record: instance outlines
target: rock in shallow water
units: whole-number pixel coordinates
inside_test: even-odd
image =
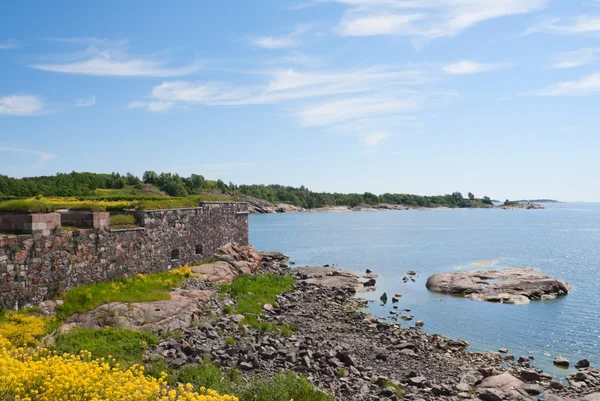
[[[446,273],[438,273],[428,278],[426,285],[430,291],[449,294],[460,295],[476,300],[500,303],[517,304],[529,303],[531,299],[549,299],[568,294],[572,287],[566,282],[539,272],[531,268],[510,268],[506,269],[483,271],[466,271]]]

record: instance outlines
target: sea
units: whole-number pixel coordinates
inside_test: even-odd
[[[584,203],[550,203],[542,210],[469,209],[388,211],[316,212],[250,215],[250,243],[260,250],[280,251],[289,255],[296,266],[322,266],[326,264],[361,273],[369,269],[378,274],[376,291],[358,295],[371,301],[366,311],[388,320],[393,304],[380,302],[380,297],[385,291],[390,299],[393,294],[400,293],[399,309],[409,309],[414,318],[411,322],[401,322],[403,326],[412,326],[417,319],[425,321],[422,330],[469,342],[471,351],[497,351],[504,347],[516,356],[534,356],[533,365],[559,377],[573,372],[552,366],[554,358],[560,355],[570,360],[572,367],[579,359],[586,358],[593,364],[600,365],[600,204]],[[427,278],[434,273],[467,270],[497,269],[509,267],[531,267],[569,282],[574,288],[568,295],[555,300],[536,301],[523,305],[495,304],[429,292],[425,286]],[[408,270],[416,271],[415,281],[402,282]]]

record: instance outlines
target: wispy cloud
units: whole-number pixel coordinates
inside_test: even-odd
[[[507,67],[511,64],[487,64],[475,62],[467,60],[463,60],[458,62],[446,65],[442,67],[442,70],[450,74],[475,74]]]
[[[299,45],[299,37],[311,28],[308,26],[298,26],[294,31],[289,34],[281,36],[256,36],[250,38],[250,42],[253,46],[262,48],[267,49],[272,49],[293,48]]]
[[[369,134],[363,138],[363,143],[369,147],[374,147],[376,146],[385,139],[389,137],[390,135],[388,132],[384,131],[378,131],[380,132],[375,132]]]
[[[92,95],[88,97],[83,99],[76,99],[75,103],[75,107],[90,107],[95,105],[96,101],[96,96]]]
[[[480,0],[474,1],[456,0],[323,0],[319,2],[335,2],[350,6],[335,30],[339,35],[348,36],[397,35],[416,38],[431,39],[456,36],[468,28],[485,21],[508,16],[531,13],[545,8],[547,0]]]
[[[399,114],[414,111],[419,108],[420,102],[410,97],[404,99],[400,98],[381,98],[360,97],[340,100],[334,100],[312,105],[300,110],[297,114],[303,126],[325,126],[373,116],[386,116],[394,113]]]
[[[543,89],[526,93],[530,95],[541,96],[582,96],[600,94],[600,73],[593,73],[595,74],[588,75],[578,80],[560,82],[549,86]]]
[[[596,59],[596,55],[600,53],[600,49],[594,48],[586,48],[557,54],[554,59],[553,66],[555,68],[563,69],[570,68],[578,67],[586,65],[592,62]]]
[[[4,50],[13,49],[21,47],[21,45],[19,41],[15,39],[9,39],[7,40],[0,40],[0,50]]]
[[[209,106],[276,105],[284,107],[287,115],[291,116],[301,127],[319,127],[328,131],[344,132],[363,139],[369,137],[368,144],[385,138],[373,134],[384,132],[390,134],[407,125],[418,125],[414,114],[426,107],[434,107],[447,99],[449,94],[424,89],[426,85],[431,84],[441,77],[440,66],[417,65],[404,67],[394,66],[375,66],[359,69],[303,71],[292,69],[264,71],[260,74],[250,73],[251,78],[258,77],[260,82],[239,85],[229,82],[216,82],[166,81],[154,87],[147,100],[141,100],[130,103],[129,108],[141,108],[155,113],[170,108],[196,106]]]
[[[582,15],[572,18],[546,18],[541,20],[523,33],[526,35],[538,32],[557,34],[596,34],[600,33],[600,15]]]
[[[0,152],[21,153],[30,154],[35,156],[37,160],[32,167],[39,167],[43,165],[47,161],[54,158],[56,156],[49,152],[42,151],[38,150],[7,146],[0,146]]]
[[[63,41],[76,44],[92,44],[83,52],[61,55],[61,58],[69,60],[66,62],[38,63],[30,66],[40,70],[60,73],[99,76],[144,77],[173,77],[186,75],[197,71],[201,68],[198,62],[181,67],[169,67],[169,60],[160,60],[153,56],[132,55],[123,50],[127,41],[109,42],[94,38],[81,38],[77,39],[49,39],[56,41]]]
[[[32,95],[11,94],[0,98],[0,116],[4,115],[11,116],[28,116],[42,113],[45,108],[45,104],[42,98],[38,96]]]

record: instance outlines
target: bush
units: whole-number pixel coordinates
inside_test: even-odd
[[[65,353],[77,355],[84,350],[89,351],[94,358],[107,358],[112,357],[115,361],[123,366],[130,366],[134,364],[141,364],[143,361],[143,352],[150,346],[158,344],[159,338],[155,334],[139,331],[114,328],[96,329],[90,329],[78,328],[66,333],[57,336],[54,347],[56,352],[60,354]]]
[[[194,392],[192,384],[181,384],[174,388],[167,385],[164,375],[158,379],[144,375],[144,367],[134,366],[126,370],[116,366],[112,367],[104,360],[93,360],[90,353],[85,351],[76,356],[67,354],[57,355],[45,350],[35,350],[0,348],[0,388],[2,392],[0,399],[5,400],[56,400],[85,401],[100,400],[157,401],[237,401],[236,397],[219,394],[211,389],[199,389],[199,393]]]
[[[25,347],[35,345],[40,338],[48,332],[50,323],[50,319],[34,316],[16,312],[5,312],[0,315],[0,342],[6,341],[16,347]]]

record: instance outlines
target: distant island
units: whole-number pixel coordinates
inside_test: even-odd
[[[345,194],[341,193],[313,192],[304,186],[296,187],[277,185],[243,185],[227,184],[220,180],[207,180],[201,175],[193,174],[186,178],[177,174],[146,171],[141,178],[129,173],[122,175],[118,173],[104,174],[84,172],[59,173],[53,176],[16,178],[0,175],[0,211],[25,212],[45,212],[62,208],[116,211],[127,209],[155,209],[196,206],[199,201],[249,201],[251,212],[260,213],[314,210],[362,210],[379,209],[396,210],[417,208],[496,208],[489,196],[477,197],[470,192],[465,196],[457,191],[451,194],[428,196],[399,193],[386,193],[378,195],[369,192]],[[520,201],[507,201],[502,206],[516,207]]]
[[[550,199],[533,199],[531,200],[518,200],[515,202],[524,203],[564,203],[561,201]]]

